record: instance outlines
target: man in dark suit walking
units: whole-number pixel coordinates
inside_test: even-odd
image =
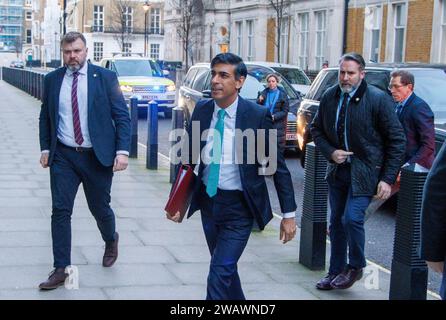
[[[285,244],[295,236],[296,231],[295,214],[296,206],[292,181],[281,152],[277,152],[277,137],[274,133],[271,115],[268,109],[243,99],[238,94],[247,76],[247,69],[241,58],[231,53],[224,53],[216,56],[211,63],[211,78],[212,100],[200,102],[195,107],[188,130],[189,164],[196,164],[200,154],[197,181],[188,215],[189,218],[196,210],[200,210],[203,228],[211,256],[210,268],[207,283],[207,300],[245,299],[237,269],[237,263],[249,239],[254,219],[261,230],[273,218],[265,178],[262,174],[262,164],[266,154],[276,154],[277,158],[270,158],[269,166],[277,167],[273,176],[283,215],[280,228],[280,238]],[[255,143],[249,143],[244,139],[237,139],[237,130],[255,138]],[[199,134],[202,139],[199,150],[193,150],[193,138]],[[171,220],[178,221],[179,214],[173,217],[167,216]],[[199,132],[192,132],[198,127]],[[262,144],[267,150],[262,151]]]
[[[446,165],[446,143],[444,143],[435,160],[427,178],[424,189],[422,209],[422,230],[421,255],[426,261],[429,267],[434,271],[443,274],[442,284],[440,290],[440,295],[443,300],[446,300],[446,268],[444,268],[446,256]]]
[[[321,279],[316,285],[319,290],[348,289],[363,276],[363,267],[366,267],[364,218],[365,212],[373,196],[379,199],[387,199],[391,193],[391,185],[395,182],[404,153],[405,141],[404,133],[394,111],[391,98],[384,92],[367,84],[365,80],[365,63],[363,57],[356,53],[349,53],[342,56],[339,62],[338,84],[330,88],[323,94],[318,111],[311,125],[311,133],[317,146],[328,162],[327,179],[331,212],[329,230],[331,245],[330,268],[327,276]]]
[[[391,78],[389,88],[396,103],[396,112],[405,132],[406,138],[406,151],[404,161],[405,164],[417,163],[425,168],[430,169],[434,160],[435,146],[434,114],[428,104],[414,93],[414,77],[409,71],[403,70],[396,70],[391,73]]]
[[[70,32],[63,37],[61,44],[65,66],[50,73],[45,77],[43,102],[39,120],[41,156],[40,162],[43,168],[50,167],[50,176],[52,200],[52,212],[51,223],[54,263],[54,269],[47,280],[38,286],[43,290],[51,290],[63,285],[66,278],[65,268],[71,264],[71,218],[75,197],[80,183],[82,183],[89,208],[95,218],[105,244],[105,252],[103,258],[103,267],[111,267],[117,259],[119,234],[115,231],[115,217],[110,205],[113,172],[127,169],[130,141],[130,120],[125,101],[122,95],[116,75],[108,70],[86,63],[87,50],[85,37],[81,33]]]

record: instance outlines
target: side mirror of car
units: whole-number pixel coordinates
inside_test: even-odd
[[[163,76],[166,77],[168,77],[170,74],[171,73],[167,70],[165,70],[161,71],[163,72]]]
[[[209,99],[212,98],[211,91],[212,90],[203,90],[202,92],[203,98]]]

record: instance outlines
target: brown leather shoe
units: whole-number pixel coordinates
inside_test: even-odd
[[[345,271],[340,274],[331,282],[331,286],[336,289],[347,289],[351,287],[354,283],[362,278],[363,274],[363,269],[357,269],[349,267]]]
[[[49,279],[39,285],[39,289],[42,290],[52,290],[57,288],[60,286],[64,285],[66,279],[69,275],[65,272],[65,268],[56,268],[56,269],[52,271],[49,275]]]
[[[337,274],[327,274],[326,276],[317,282],[316,287],[317,289],[322,290],[331,290],[334,288],[331,286],[331,282],[337,277]]]
[[[104,251],[103,262],[103,266],[106,267],[110,267],[114,264],[117,259],[118,255],[118,247],[119,235],[116,231],[115,236],[115,240],[110,242],[106,242],[105,253]]]

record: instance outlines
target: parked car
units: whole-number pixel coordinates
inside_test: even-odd
[[[436,146],[437,152],[446,138],[446,96],[443,91],[446,89],[446,65],[420,64],[370,64],[366,66],[366,70],[365,79],[369,85],[373,85],[390,94],[387,88],[390,81],[390,73],[396,69],[408,70],[415,76],[415,93],[427,102],[430,106],[435,116]],[[313,141],[309,129],[309,125],[312,121],[318,109],[320,100],[323,93],[330,87],[336,84],[338,80],[338,68],[333,68],[322,69],[314,81],[309,91],[301,103],[297,113],[297,134],[299,147],[302,151],[301,158],[302,167],[304,165],[306,144]]]
[[[131,56],[127,55],[117,55],[111,58],[103,58],[99,64],[103,67],[116,72],[126,103],[133,96],[137,96],[139,100],[148,101],[153,100],[158,103],[159,112],[164,112],[165,117],[170,118],[172,115],[172,109],[175,105],[176,86],[172,80],[165,78],[163,73],[157,62],[146,57],[136,56]],[[146,104],[140,104],[139,107],[142,111],[146,111]]]
[[[288,64],[277,63],[267,62],[249,62],[246,64],[255,64],[270,68],[275,72],[277,72],[291,84],[295,90],[299,92],[302,96],[306,95],[310,88],[311,82],[307,75],[306,75],[304,71],[297,66]]]
[[[190,68],[179,91],[178,105],[184,109],[186,123],[188,123],[197,102],[202,99],[211,99],[211,72],[209,63],[198,63]],[[260,93],[267,85],[266,76],[272,72],[270,68],[247,61],[248,76],[240,92],[240,96],[255,103]],[[295,149],[297,147],[296,124],[296,115],[297,109],[301,101],[301,98],[298,92],[294,90],[290,83],[285,79],[278,85],[287,93],[290,104],[290,111],[287,118],[286,147]]]
[[[13,68],[19,68],[23,69],[25,67],[25,63],[24,62],[20,60],[15,60],[17,61],[13,61],[10,63],[10,67]]]

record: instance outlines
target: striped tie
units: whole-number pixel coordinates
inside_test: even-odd
[[[79,72],[74,72],[73,75],[73,79],[71,95],[72,106],[73,122],[74,133],[75,141],[78,145],[82,145],[82,144],[84,140],[81,129],[78,104],[77,93],[78,80]]]

